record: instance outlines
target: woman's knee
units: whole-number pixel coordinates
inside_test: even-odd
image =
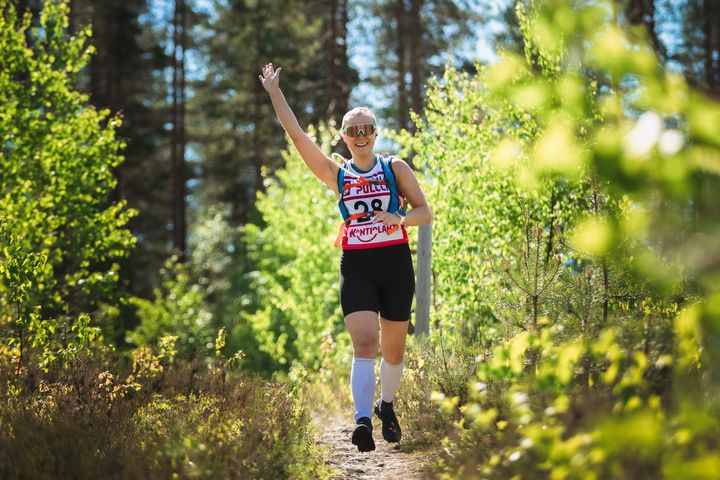
[[[356,356],[360,355],[367,356],[373,356],[377,354],[379,344],[377,335],[367,334],[357,334],[352,337],[353,350]]]
[[[381,351],[384,361],[389,364],[396,365],[402,363],[404,357],[404,353],[407,335],[407,330],[408,322],[400,322],[383,319],[381,321],[382,328],[381,331]]]
[[[398,365],[403,362],[404,356],[404,351],[383,351],[382,354],[383,359],[387,364],[392,365]]]
[[[368,358],[373,357],[377,354],[379,346],[379,327],[377,313],[370,311],[360,311],[347,315],[345,318],[346,327],[351,337],[355,356],[359,356]]]

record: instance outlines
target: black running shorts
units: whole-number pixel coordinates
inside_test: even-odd
[[[382,318],[395,321],[406,321],[410,319],[412,301],[415,288],[415,279],[411,255],[408,243],[390,246],[343,251],[341,261],[340,293],[342,309],[345,316],[358,311],[369,311],[378,312]]]

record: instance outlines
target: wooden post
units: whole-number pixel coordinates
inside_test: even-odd
[[[429,332],[429,320],[431,284],[431,261],[432,239],[432,228],[431,224],[419,226],[417,254],[416,262],[417,266],[416,279],[416,307],[415,330],[416,335],[427,335]]]

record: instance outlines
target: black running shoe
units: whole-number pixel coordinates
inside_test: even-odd
[[[356,445],[360,452],[375,451],[375,444],[372,435],[372,428],[371,419],[367,417],[361,417],[356,422],[356,426],[352,434],[351,440],[354,445]]]
[[[382,421],[382,434],[384,439],[388,442],[399,442],[401,438],[401,429],[397,418],[394,411],[392,402],[385,402],[380,399],[378,399],[374,407],[374,412]]]

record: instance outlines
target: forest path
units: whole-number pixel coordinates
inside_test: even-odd
[[[429,478],[423,471],[423,463],[428,457],[421,452],[408,452],[403,450],[403,443],[387,443],[382,437],[379,419],[373,418],[373,435],[376,445],[376,451],[361,453],[350,441],[353,425],[351,416],[337,413],[328,413],[324,414],[315,412],[312,416],[313,420],[319,432],[318,441],[325,446],[328,451],[326,462],[330,467],[338,472],[337,480],[419,480]]]

